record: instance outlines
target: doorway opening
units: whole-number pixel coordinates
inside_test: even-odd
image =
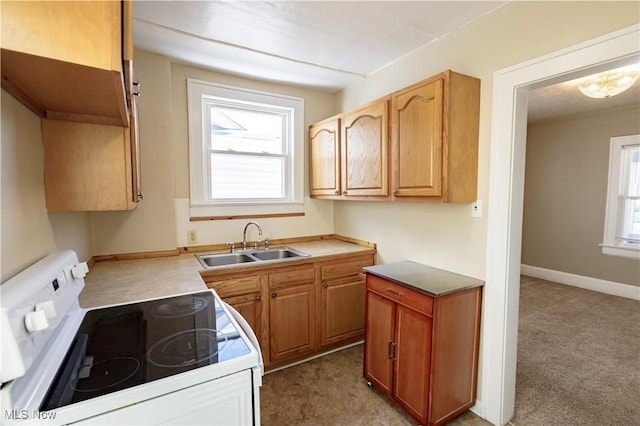
[[[640,25],[636,25],[519,65],[496,72],[494,78],[492,138],[491,146],[489,196],[491,202],[488,224],[487,257],[483,333],[484,337],[482,394],[485,418],[495,424],[503,425],[511,419],[514,413],[521,255],[527,111],[527,97],[530,89],[584,76],[612,68],[624,66],[638,61],[640,54],[638,39],[640,35]]]

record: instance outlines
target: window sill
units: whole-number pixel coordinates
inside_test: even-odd
[[[227,219],[237,219],[292,216],[300,216],[304,215],[304,203],[288,202],[290,203],[256,204],[242,204],[214,206],[208,205],[191,205],[189,211],[190,221],[220,220]]]
[[[617,256],[635,259],[640,259],[640,246],[622,245],[608,244],[604,243],[600,244],[603,254],[608,255]]]

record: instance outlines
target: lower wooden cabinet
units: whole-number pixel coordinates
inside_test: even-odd
[[[292,269],[284,272],[269,274],[269,290],[270,294],[269,309],[269,320],[270,362],[277,362],[307,354],[315,350],[315,300],[314,271],[312,265],[302,269]]]
[[[441,295],[431,296],[399,282],[367,273],[365,350],[364,355],[364,377],[374,386],[402,407],[423,425],[443,424],[465,411],[475,403],[475,395],[480,316],[481,287],[465,288]]]
[[[320,348],[331,346],[338,343],[361,338],[364,334],[365,314],[365,283],[362,268],[373,264],[373,256],[366,256],[345,261],[325,263],[319,267],[321,285],[319,289],[320,295],[319,299],[320,341]]]
[[[216,291],[224,301],[236,309],[247,321],[257,336],[260,344],[265,365],[281,365],[317,352],[360,340],[364,336],[365,313],[365,284],[362,267],[374,265],[375,250],[366,254],[348,255],[334,259],[280,267],[261,268],[250,271],[203,275],[206,285]]]
[[[260,331],[261,327],[262,304],[260,292],[255,293],[250,293],[242,295],[225,298],[224,301],[230,305],[242,315],[254,332],[258,340],[259,344],[262,344]]]

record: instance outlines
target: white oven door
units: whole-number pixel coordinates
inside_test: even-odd
[[[161,424],[184,425],[247,425],[254,424],[252,369],[242,371],[145,401],[89,418],[73,424],[101,425],[154,425]]]

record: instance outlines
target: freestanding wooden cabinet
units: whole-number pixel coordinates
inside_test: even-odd
[[[364,377],[374,386],[402,407],[422,424],[433,425],[442,424],[462,413],[475,403],[482,281],[411,262],[402,262],[395,264],[367,267],[366,322],[364,364]]]
[[[447,71],[394,93],[392,97],[392,137],[392,195],[400,199],[429,200],[447,202],[471,202],[476,200],[478,145],[480,80],[450,71]]]

